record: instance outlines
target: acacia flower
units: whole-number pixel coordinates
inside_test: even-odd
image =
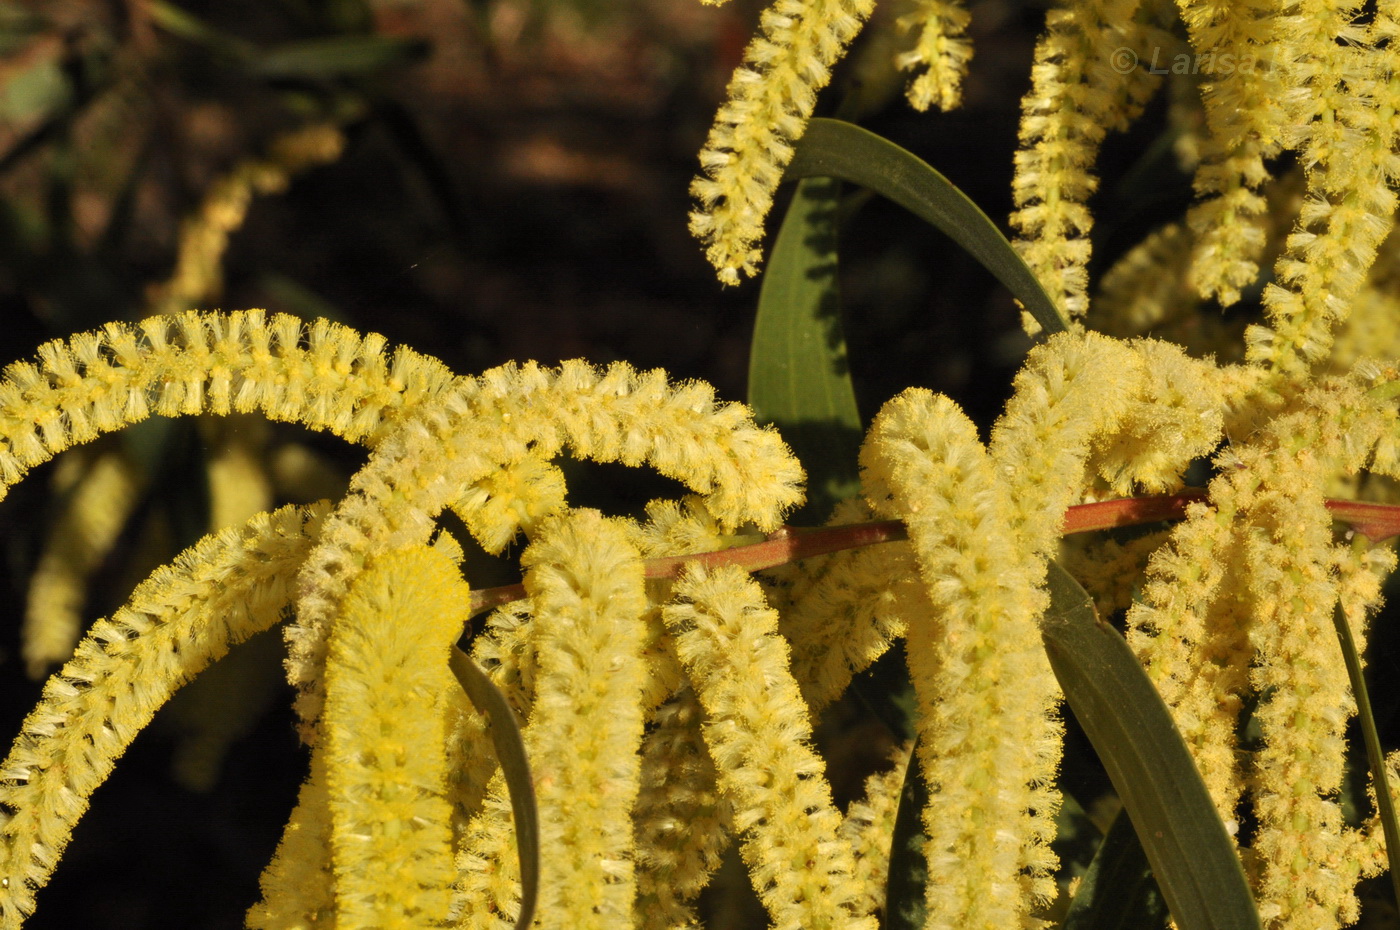
[[[783,173],[814,109],[817,92],[829,82],[831,70],[873,9],[873,0],[776,0],[760,17],[760,31],[745,51],[744,62],[735,71],[728,88],[728,100],[720,107],[700,156],[703,173],[692,181],[691,192],[700,205],[690,218],[690,231],[707,246],[706,254],[724,284],[738,284],[739,273],[756,274],[764,221]]]
[[[675,600],[662,613],[688,677],[707,714],[702,730],[722,788],[733,804],[733,819],[750,876],[776,930],[875,930],[874,918],[860,914],[860,895],[851,848],[837,840],[841,817],[832,802],[823,761],[810,746],[811,722],[789,668],[786,645],[777,631],[777,613],[766,607],[758,584],[736,566],[722,566],[710,572],[693,566],[675,583]]]

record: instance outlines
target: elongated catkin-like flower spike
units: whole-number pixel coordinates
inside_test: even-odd
[[[332,162],[339,158],[344,145],[344,135],[334,125],[313,125],[289,132],[276,139],[267,158],[245,160],[211,185],[199,207],[181,223],[179,249],[174,270],[169,280],[155,288],[153,309],[162,313],[177,312],[218,297],[223,289],[222,261],[231,234],[243,224],[250,202],[255,194],[279,193],[286,189],[292,175],[313,165]]]
[[[99,620],[62,670],[48,680],[40,703],[25,721],[0,770],[0,927],[14,930],[34,908],[34,891],[46,882],[92,792],[104,781],[121,753],[173,692],[226,652],[230,646],[276,624],[291,598],[295,567],[305,558],[325,511],[290,507],[256,517],[245,526],[207,537],[154,574],[134,592],[130,603],[107,620]]]
[[[1264,161],[1279,153],[1286,124],[1283,74],[1276,57],[1278,32],[1285,21],[1275,0],[1225,2],[1221,0],[1180,0],[1179,6],[1195,52],[1194,61],[1204,79],[1200,91],[1209,132],[1204,138],[1203,159],[1196,169],[1194,188],[1203,199],[1190,209],[1186,220],[1194,235],[1189,271],[1175,281],[1189,285],[1203,297],[1214,297],[1227,306],[1239,300],[1240,290],[1258,277],[1258,262],[1266,240],[1267,202],[1260,189],[1270,176]]]
[[[874,421],[861,452],[862,482],[868,500],[879,514],[906,522],[931,611],[908,620],[906,650],[918,704],[919,763],[931,797],[923,814],[929,870],[926,927],[994,930],[1022,925],[1034,906],[1053,898],[1055,857],[1049,849],[1058,797],[1053,781],[1061,750],[1062,727],[1054,713],[1060,695],[1041,643],[1038,620],[1046,605],[1043,560],[1013,527],[1020,502],[998,477],[971,421],[947,398],[912,388],[886,404]]]
[[[325,748],[331,817],[337,927],[347,930],[373,926],[390,930],[445,926],[453,883],[451,809],[447,796],[446,752],[448,692],[459,688],[447,660],[468,619],[469,589],[454,563],[435,549],[423,545],[378,556],[356,580],[344,602],[344,616],[331,635],[326,670]]]
[[[989,451],[1008,498],[1019,505],[1007,511],[1012,527],[1030,553],[1048,554],[1059,538],[1064,513],[1083,491],[1085,465],[1095,439],[1117,427],[1143,388],[1144,360],[1128,344],[1089,332],[1058,334],[1032,351],[1014,381],[1015,392],[993,429]]]
[[[843,694],[854,676],[865,670],[905,633],[907,621],[898,588],[916,574],[913,556],[907,543],[893,543],[871,548],[833,554],[813,583],[800,594],[780,616],[780,630],[791,645],[793,672],[808,706],[817,713]]]
[[[786,645],[777,631],[777,614],[765,605],[759,585],[737,566],[722,566],[712,571],[692,567],[674,586],[677,601],[664,608],[663,616],[688,677],[707,714],[702,730],[723,790],[734,806],[734,827],[742,835],[742,850],[754,887],[767,909],[775,930],[874,930],[874,918],[859,913],[860,894],[852,852],[837,836],[841,818],[832,801],[823,761],[811,747],[810,717],[789,669]]]
[[[1290,11],[1290,28],[1282,32],[1280,53],[1293,61],[1284,74],[1292,83],[1285,98],[1291,106],[1290,119],[1296,125],[1301,159],[1308,172],[1307,198],[1295,229],[1275,267],[1277,282],[1266,287],[1263,298],[1269,326],[1251,326],[1246,332],[1249,362],[1268,368],[1282,383],[1301,384],[1303,374],[1328,356],[1336,325],[1345,319],[1382,242],[1393,226],[1397,200],[1393,187],[1400,172],[1396,151],[1399,128],[1392,117],[1400,103],[1400,77],[1393,66],[1397,50],[1394,6],[1379,8],[1372,30],[1357,23],[1362,4],[1301,0]]]
[[[906,89],[907,99],[915,109],[922,111],[933,105],[944,111],[955,109],[960,103],[962,86],[972,54],[972,46],[965,33],[971,18],[965,6],[958,0],[913,0],[910,11],[900,17],[896,23],[902,31],[916,33],[913,47],[897,56],[895,65],[902,70],[915,72]]]
[[[300,789],[296,805],[284,830],[273,858],[260,877],[261,901],[249,909],[245,919],[248,930],[302,930],[315,925],[332,926],[336,913],[330,848],[332,831],[324,746],[312,753],[310,776]]]
[[[695,178],[690,190],[701,206],[690,217],[690,231],[707,245],[707,257],[725,284],[738,284],[739,274],[754,275],[761,255],[757,246],[779,182],[815,106],[817,92],[830,80],[830,69],[843,54],[873,8],[873,0],[777,0],[761,15],[759,35],[751,42],[728,87],[728,100],[719,110],[700,157],[703,175]]]
[[[700,925],[694,904],[713,873],[720,867],[724,850],[729,845],[732,816],[731,803],[720,794],[717,773],[706,748],[701,729],[704,713],[693,691],[687,688],[659,709],[641,747],[641,788],[634,817],[637,865],[637,911],[646,930],[692,930]]]
[[[453,378],[442,362],[401,347],[387,357],[383,336],[363,335],[323,319],[308,324],[288,315],[253,310],[233,313],[191,313],[147,319],[139,324],[109,323],[103,329],[40,346],[38,363],[21,361],[6,368],[0,380],[0,496],[29,470],[71,446],[146,419],[153,411],[165,416],[258,411],[272,419],[299,422],[313,429],[331,431],[350,441],[373,445],[402,412],[438,395]]]
[[[904,744],[893,753],[890,769],[868,777],[864,784],[864,797],[850,804],[841,827],[839,836],[851,846],[856,863],[856,879],[864,891],[861,911],[873,914],[884,911],[885,905],[891,842],[905,777],[911,763],[912,744]]]
[[[1010,219],[1022,236],[1015,243],[1053,301],[1073,319],[1087,311],[1087,267],[1090,251],[1088,236],[1093,221],[1086,204],[1098,181],[1090,172],[1107,130],[1126,127],[1130,115],[1139,110],[1153,86],[1153,78],[1137,63],[1136,50],[1144,45],[1142,28],[1134,22],[1139,0],[1086,0],[1052,10],[1047,16],[1047,31],[1037,44],[1031,89],[1022,102],[1022,119],[1013,193],[1017,209]]]
[[[111,550],[134,507],[143,482],[137,471],[120,451],[105,451],[88,462],[78,463],[77,475],[65,476],[64,484],[72,482],[71,491],[64,500],[61,513],[51,529],[31,577],[22,633],[22,653],[31,678],[41,678],[53,664],[69,659],[82,631],[82,612],[86,599],[86,584]]]
[[[296,708],[306,723],[319,717],[324,638],[349,583],[369,554],[425,542],[437,515],[487,477],[530,456],[549,458],[568,447],[577,457],[649,466],[699,492],[718,524],[728,532],[747,520],[764,530],[776,529],[784,512],[802,499],[800,466],[774,430],[756,427],[746,406],[716,402],[712,387],[696,383],[669,385],[663,371],[638,372],[621,362],[600,371],[581,361],[570,361],[553,371],[534,364],[501,366],[443,396],[379,445],[328,522],[323,541],[302,570],[297,622],[289,630],[289,677],[301,690]],[[314,730],[303,729],[303,738],[315,741]]]
[[[632,811],[638,796],[643,697],[648,672],[642,654],[646,600],[642,562],[621,524],[584,509],[550,520],[521,558],[534,615],[532,638],[536,659],[534,700],[524,737],[534,776],[543,850],[539,920],[543,926],[607,929],[632,926],[635,895]],[[509,807],[503,801],[503,784],[496,778],[483,814],[472,824],[458,864],[465,926],[492,926],[518,907],[510,850],[514,844]]]

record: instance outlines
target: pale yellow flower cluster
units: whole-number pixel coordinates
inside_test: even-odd
[[[703,174],[692,181],[691,192],[701,207],[690,216],[690,231],[707,245],[707,257],[725,284],[738,284],[740,273],[755,275],[761,255],[757,245],[763,234],[762,226],[783,173],[815,107],[817,93],[829,80],[831,70],[874,7],[874,0],[777,0],[761,17],[759,34],[745,50],[744,63],[736,70],[728,88],[729,99],[718,112],[700,157]]]

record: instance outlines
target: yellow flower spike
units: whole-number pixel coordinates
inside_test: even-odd
[[[912,751],[912,744],[906,744],[895,750],[890,760],[891,767],[886,771],[868,777],[864,784],[864,797],[849,806],[839,832],[842,839],[850,844],[856,863],[856,878],[864,893],[860,909],[865,913],[875,914],[885,909],[886,891],[891,841],[905,777]]]
[[[311,773],[299,792],[296,806],[284,830],[273,859],[264,870],[259,881],[263,900],[249,909],[245,921],[249,930],[307,930],[318,925],[331,926],[336,916],[330,845],[332,831],[325,754],[323,747],[312,751]]]
[[[488,553],[499,554],[521,531],[530,536],[534,527],[544,518],[566,508],[566,488],[563,472],[542,456],[532,454],[507,468],[503,467],[477,484],[468,495],[453,504],[452,508],[467,524],[473,535]]]
[[[747,521],[766,531],[776,529],[785,511],[802,500],[800,466],[774,429],[756,427],[747,406],[717,402],[712,388],[695,382],[671,386],[660,370],[640,373],[620,362],[600,371],[581,361],[570,361],[553,371],[534,364],[501,366],[445,394],[381,443],[327,523],[321,542],[302,569],[297,621],[287,629],[289,679],[301,689],[296,706],[304,724],[320,715],[320,670],[324,660],[324,638],[350,580],[372,553],[421,543],[431,530],[433,518],[484,478],[531,455],[553,457],[567,445],[576,456],[636,466],[646,464],[698,492],[719,525],[729,532]],[[303,738],[314,742],[314,731],[303,728]]]
[[[1110,435],[1096,443],[1088,464],[1119,497],[1144,492],[1153,494],[1177,491],[1183,484],[1182,476],[1193,460],[1208,455],[1222,439],[1225,385],[1214,362],[1191,359],[1179,348],[1167,342],[1143,339],[1130,344],[1138,356],[1143,374],[1141,386]],[[1101,413],[1101,423],[1112,415]]]
[[[223,289],[222,261],[231,234],[242,226],[253,195],[284,192],[292,175],[315,165],[332,162],[340,157],[345,138],[335,126],[320,125],[302,128],[285,134],[272,142],[270,158],[245,160],[211,185],[198,209],[181,224],[179,249],[174,270],[169,280],[153,289],[151,305],[156,313],[178,312],[219,296]]]
[[[700,205],[690,218],[690,231],[705,244],[707,257],[725,284],[738,284],[740,272],[754,276],[762,254],[757,246],[763,235],[763,224],[784,171],[814,109],[817,93],[830,80],[830,69],[840,59],[874,7],[873,0],[776,0],[760,17],[760,34],[751,42],[727,89],[728,99],[720,108],[699,159],[704,173],[693,180],[690,191]]]
[[[1048,554],[1059,538],[1064,513],[1082,491],[1084,471],[1092,443],[1101,433],[1112,433],[1129,411],[1144,412],[1133,404],[1145,385],[1145,355],[1127,344],[1088,332],[1059,334],[1032,350],[1014,382],[1015,392],[993,429],[989,450],[1009,497],[1020,505],[1008,515],[1029,552]],[[1188,368],[1183,355],[1175,364],[1178,371]],[[1173,360],[1164,353],[1161,362]]]
[[[65,449],[147,418],[153,411],[170,416],[198,413],[260,412],[272,419],[300,422],[310,428],[331,431],[349,441],[373,445],[407,410],[439,395],[453,377],[439,361],[401,347],[386,357],[384,337],[360,334],[322,319],[307,325],[294,317],[255,310],[231,313],[192,313],[147,319],[137,326],[111,322],[100,330],[40,346],[38,363],[18,362],[5,369],[0,380],[0,497],[27,472]]]
[[[1307,198],[1285,252],[1274,266],[1278,283],[1265,288],[1264,301],[1269,326],[1251,326],[1246,334],[1249,360],[1271,371],[1283,383],[1300,383],[1304,373],[1328,356],[1336,326],[1345,319],[1382,242],[1393,226],[1397,199],[1391,187],[1400,171],[1394,151],[1399,130],[1391,116],[1400,104],[1400,78],[1393,67],[1395,20],[1392,6],[1378,12],[1374,28],[1368,31],[1355,23],[1361,5],[1317,2],[1299,2],[1282,53],[1292,57],[1291,118],[1299,127],[1300,159],[1309,170]]]
[[[701,733],[704,713],[693,691],[687,688],[660,708],[642,744],[640,790],[634,817],[637,866],[637,913],[644,930],[683,930],[700,927],[694,905],[707,882],[721,864],[723,851],[729,846],[732,817],[730,802],[719,793],[718,777]]]
[[[1248,681],[1248,670],[1252,654],[1248,639],[1248,608],[1232,592],[1241,590],[1246,572],[1235,528],[1234,483],[1247,480],[1234,469],[1234,457],[1223,454],[1219,460],[1224,472],[1210,485],[1214,506],[1199,502],[1188,506],[1186,520],[1173,528],[1167,542],[1149,558],[1142,594],[1127,612],[1127,641],[1139,657],[1170,710],[1225,824],[1235,823],[1243,786],[1236,732]]]
[[[1239,291],[1257,277],[1259,260],[1265,245],[1268,206],[1260,190],[1270,175],[1264,161],[1279,154],[1285,124],[1283,62],[1277,60],[1277,33],[1284,24],[1275,0],[1249,0],[1227,3],[1216,0],[1179,0],[1182,20],[1186,24],[1195,56],[1194,62],[1205,79],[1200,89],[1209,133],[1203,138],[1203,159],[1195,171],[1194,188],[1202,200],[1189,209],[1186,222],[1195,235],[1189,271],[1178,280],[1188,284],[1204,298],[1216,298],[1226,307],[1239,300]]]
[[[913,388],[887,403],[875,420],[860,453],[864,493],[880,515],[905,520],[931,611],[909,619],[905,647],[918,703],[919,768],[932,793],[923,815],[929,871],[926,927],[971,930],[1021,926],[1033,907],[1053,898],[1055,857],[1049,848],[1059,796],[1052,786],[1061,751],[1062,727],[1054,712],[1060,693],[1041,644],[1038,620],[1048,601],[1041,588],[1045,565],[1012,523],[1020,503],[1002,483],[972,424],[949,399]]]
[[[854,676],[865,670],[904,635],[907,622],[900,586],[917,574],[912,551],[907,543],[895,543],[833,554],[809,587],[796,596],[780,616],[780,630],[792,648],[792,671],[801,688],[804,701],[816,714],[843,694]]]
[[[14,930],[34,908],[34,891],[46,882],[92,792],[106,779],[118,757],[171,694],[240,641],[277,623],[290,599],[294,568],[304,559],[318,530],[324,510],[287,507],[204,539],[156,572],[133,593],[130,603],[107,620],[98,620],[68,663],[46,683],[40,703],[27,717],[0,770],[0,928]]]
[[[22,632],[22,653],[30,678],[42,678],[53,664],[69,659],[84,627],[82,613],[86,600],[86,583],[112,549],[137,502],[144,481],[120,451],[104,451],[88,462],[77,463],[76,475],[31,576]]]
[[[841,817],[832,802],[823,760],[810,746],[811,722],[789,668],[786,644],[777,632],[777,614],[765,605],[759,585],[737,566],[722,566],[710,571],[692,567],[674,585],[677,601],[664,607],[663,616],[690,682],[707,714],[702,730],[723,791],[733,805],[734,828],[742,835],[742,851],[753,885],[767,909],[775,930],[874,930],[875,918],[858,913],[861,896],[850,847],[837,841]]]
[[[631,812],[638,796],[646,665],[642,658],[643,616],[647,606],[641,558],[620,524],[588,509],[549,520],[521,558],[534,616],[531,639],[535,652],[535,695],[524,737],[534,776],[540,816],[540,843],[543,850],[539,920],[546,927],[613,928],[632,926],[635,887]],[[510,813],[500,778],[494,780],[485,812],[471,826],[459,863],[463,927],[495,926],[517,909],[519,892],[508,852],[513,843]]]
[[[1150,94],[1155,80],[1137,61],[1137,51],[1145,46],[1146,33],[1134,20],[1139,0],[1088,0],[1053,9],[1047,16],[1047,31],[1037,43],[1031,89],[1021,103],[1022,117],[1013,192],[1016,211],[1010,220],[1021,236],[1015,244],[1054,302],[1073,319],[1087,312],[1087,267],[1090,251],[1088,235],[1093,222],[1086,204],[1098,181],[1089,173],[1107,130],[1125,127]]]
[[[1189,228],[1179,223],[1170,223],[1151,233],[1117,260],[1103,276],[1098,293],[1091,304],[1087,321],[1095,329],[1111,336],[1126,337],[1156,332],[1184,317],[1189,317],[1191,325],[1198,323],[1194,313],[1201,300],[1184,278],[1196,239]]]
[[[912,8],[896,21],[900,31],[916,33],[913,47],[897,56],[895,65],[901,70],[914,72],[906,90],[907,99],[916,110],[924,111],[933,105],[946,112],[960,105],[962,86],[972,54],[972,44],[965,36],[971,15],[959,0],[913,0],[908,6]]]
[[[445,926],[453,881],[451,811],[447,795],[446,752],[448,695],[459,688],[447,659],[468,618],[469,590],[454,562],[433,548],[417,547],[377,556],[354,582],[344,602],[344,615],[331,634],[327,660],[324,732],[338,927],[350,930],[366,927],[407,928]]]

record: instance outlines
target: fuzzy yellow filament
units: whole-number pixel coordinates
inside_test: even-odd
[[[700,157],[703,174],[692,181],[691,192],[701,207],[691,214],[690,231],[707,245],[707,257],[725,284],[738,284],[740,273],[755,275],[761,255],[758,244],[763,235],[763,225],[784,170],[793,155],[793,144],[802,137],[815,105],[817,92],[829,81],[831,70],[872,10],[874,0],[777,0],[762,15],[759,34],[750,44],[728,87],[728,101],[720,107]]]
[[[912,756],[912,744],[905,744],[897,749],[891,759],[891,768],[866,778],[864,798],[850,804],[840,830],[841,837],[850,844],[855,857],[857,882],[864,890],[866,900],[860,909],[870,913],[884,912],[889,864],[891,839],[906,774]]]
[[[18,362],[5,369],[0,384],[0,496],[26,472],[68,448],[157,414],[166,416],[257,411],[274,420],[293,421],[372,446],[404,411],[438,395],[453,377],[439,361],[403,348],[386,357],[383,336],[363,335],[323,319],[308,324],[292,316],[254,311],[231,313],[192,313],[150,318],[138,324],[110,323],[100,330],[41,345],[38,363]]]
[[[28,717],[0,770],[0,928],[14,930],[34,908],[34,891],[46,882],[92,792],[104,781],[119,756],[171,694],[240,641],[277,623],[291,597],[294,568],[306,556],[323,512],[288,508],[257,516],[245,526],[208,537],[156,572],[134,592],[130,603],[108,620],[98,621],[67,664],[45,684],[42,701]]]
[[[1279,152],[1285,123],[1281,62],[1276,61],[1275,32],[1283,26],[1275,0],[1180,0],[1181,15],[1190,35],[1196,63],[1205,80],[1201,90],[1209,133],[1204,138],[1204,157],[1196,172],[1194,186],[1202,201],[1191,208],[1186,220],[1195,236],[1188,273],[1180,278],[1162,277],[1162,282],[1189,283],[1202,297],[1214,297],[1227,306],[1239,300],[1240,290],[1254,281],[1265,242],[1266,201],[1259,191],[1269,175],[1264,161]]]
[[[320,713],[320,672],[324,659],[324,639],[346,589],[366,558],[375,552],[425,542],[437,514],[503,466],[511,466],[531,455],[550,457],[569,447],[576,456],[637,466],[645,463],[701,493],[718,523],[731,530],[746,519],[765,529],[775,529],[782,513],[801,499],[801,468],[774,431],[757,427],[745,406],[716,402],[712,388],[698,384],[669,385],[662,371],[639,373],[620,362],[602,371],[573,360],[555,371],[532,364],[503,366],[458,387],[386,439],[351,483],[350,492],[330,517],[322,542],[303,566],[297,622],[288,629],[290,679],[302,689],[297,706],[304,722],[314,721]],[[315,733],[304,728],[303,736],[314,741]]]
[[[636,892],[631,817],[638,793],[646,666],[642,656],[646,602],[641,560],[620,525],[586,509],[553,520],[541,528],[539,537],[522,556],[534,617],[531,641],[536,658],[534,699],[524,736],[533,771],[540,814],[540,840],[543,850],[539,919],[543,926],[602,929],[632,926]],[[513,843],[509,807],[503,804],[503,783],[496,779],[484,813],[469,828],[467,845],[459,859],[464,927],[495,926],[517,908],[518,889],[512,886],[508,852]]]
[[[693,691],[687,688],[658,710],[652,728],[642,741],[641,786],[634,818],[637,855],[638,914],[643,915],[642,926],[659,930],[682,930],[699,926],[694,902],[721,862],[721,855],[730,842],[732,811],[729,801],[720,794],[716,770],[706,748],[701,729],[704,714]]]
[[[1278,283],[1267,286],[1263,298],[1271,327],[1253,326],[1247,332],[1250,360],[1294,381],[1328,355],[1336,325],[1345,319],[1382,242],[1393,225],[1397,199],[1392,187],[1400,176],[1395,152],[1398,129],[1394,115],[1400,104],[1400,79],[1393,64],[1398,53],[1396,5],[1382,4],[1369,31],[1356,23],[1360,3],[1336,4],[1313,0],[1298,3],[1282,52],[1294,59],[1285,75],[1291,86],[1286,99],[1292,104],[1297,148],[1309,173],[1307,198],[1296,228],[1275,268]]]
[[[1125,128],[1133,114],[1140,109],[1152,85],[1152,77],[1137,62],[1137,52],[1144,44],[1142,31],[1134,19],[1139,0],[1084,0],[1050,11],[1046,32],[1037,45],[1031,90],[1022,102],[1021,149],[1017,154],[1012,223],[1023,236],[1016,245],[1055,303],[1073,318],[1087,311],[1089,239],[1092,218],[1086,202],[1098,184],[1091,172],[1100,145],[1108,129]]]
[[[915,72],[905,93],[912,107],[922,111],[933,105],[944,111],[955,109],[961,101],[961,88],[972,54],[972,45],[965,35],[971,16],[960,0],[913,0],[910,10],[898,19],[899,29],[915,34],[913,47],[897,56],[896,65],[902,70]]]
[[[454,877],[446,765],[448,692],[459,688],[447,661],[468,617],[469,591],[454,562],[430,547],[416,547],[378,556],[354,583],[344,603],[344,616],[331,635],[326,672],[325,740],[338,928],[349,930],[372,926],[388,929],[444,926]]]
[[[1053,784],[1060,753],[1061,725],[1053,712],[1060,693],[1041,644],[1038,621],[1047,601],[1040,587],[1045,565],[1013,529],[1014,504],[969,420],[947,398],[912,389],[887,403],[875,420],[861,453],[863,487],[877,513],[906,521],[931,609],[908,621],[906,649],[918,703],[919,764],[931,796],[923,815],[929,871],[927,928],[996,929],[1022,925],[1034,907],[1053,897],[1056,858],[1049,848],[1059,796]]]
[[[861,912],[861,898],[851,849],[837,839],[841,818],[832,802],[823,761],[810,746],[811,722],[789,668],[787,647],[777,632],[777,615],[765,605],[759,585],[736,566],[723,566],[711,572],[693,568],[675,584],[676,601],[662,613],[683,666],[708,716],[702,730],[723,790],[734,805],[734,828],[742,835],[742,850],[753,884],[768,911],[775,930],[875,930],[874,918]]]
[[[70,657],[81,633],[87,583],[111,550],[137,502],[143,482],[140,475],[121,451],[107,450],[89,460],[75,461],[68,496],[32,574],[23,628],[23,654],[30,677],[42,678],[53,665]]]

